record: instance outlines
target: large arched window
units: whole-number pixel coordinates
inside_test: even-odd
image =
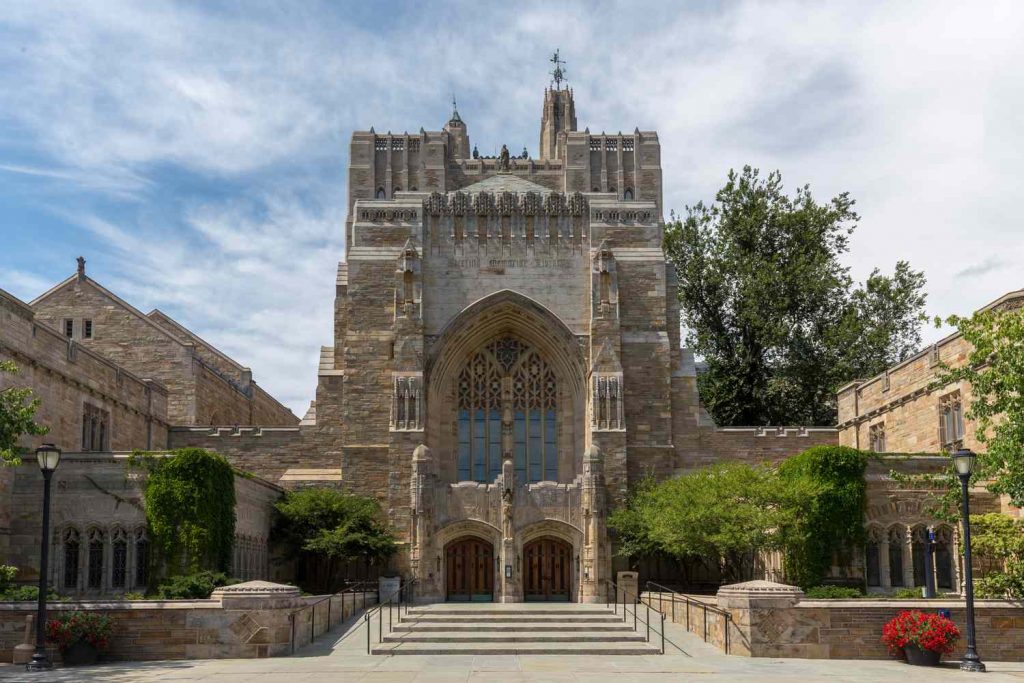
[[[904,586],[903,566],[903,556],[904,534],[903,530],[899,526],[895,526],[889,529],[889,547],[888,551],[889,557],[890,581],[890,585],[894,587],[900,587]]]
[[[866,551],[866,582],[869,587],[877,587],[881,586],[881,557],[880,552],[881,548],[882,534],[881,530],[876,527],[869,529],[867,540]]]
[[[72,592],[77,590],[78,586],[78,576],[80,557],[80,539],[79,532],[73,528],[69,528],[64,532],[63,539],[63,548],[64,558],[62,582],[62,586],[65,591]]]
[[[953,536],[951,528],[947,526],[941,526],[936,529],[935,536],[935,559],[936,583],[938,588],[953,589],[954,585],[953,576],[953,565],[952,558]]]
[[[470,356],[458,377],[457,393],[458,397],[458,479],[482,482],[492,481],[501,473],[503,415],[510,414],[515,476],[518,482],[556,481],[558,476],[557,431],[557,387],[554,373],[538,352],[514,337],[504,336],[493,340],[480,350]]]
[[[926,527],[920,526],[913,529],[911,547],[912,551],[914,586],[926,586],[926,557],[928,538],[928,532]]]

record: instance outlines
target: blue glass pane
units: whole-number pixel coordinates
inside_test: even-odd
[[[524,411],[516,411],[514,415],[513,428],[515,476],[518,483],[524,483],[527,479],[526,440],[526,417]]]
[[[539,410],[534,409],[529,412],[528,435],[529,473],[529,481],[536,482],[542,480],[542,470],[541,459],[542,451],[541,428],[541,414]]]
[[[468,410],[463,409],[458,412],[458,479],[462,481],[470,480],[470,423]]]
[[[556,428],[555,415],[554,411],[549,411],[545,414],[544,429],[545,435],[544,456],[545,480],[558,481],[558,459],[556,437]]]
[[[489,463],[488,476],[488,481],[492,481],[501,473],[501,416],[500,411],[495,409],[490,411],[490,420],[488,440],[489,441],[488,456]]]
[[[479,482],[485,482],[486,470],[486,425],[485,414],[483,410],[476,410],[474,414],[473,433],[473,479]]]

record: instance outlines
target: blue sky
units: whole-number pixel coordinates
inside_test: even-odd
[[[87,257],[89,274],[144,310],[159,307],[253,369],[257,380],[301,415],[314,393],[318,347],[331,343],[333,280],[343,249],[347,141],[353,130],[437,130],[447,120],[453,91],[473,142],[487,155],[503,144],[535,153],[549,52],[560,47],[576,97],[579,124],[596,132],[654,128],[661,135],[667,209],[711,199],[730,168],[747,164],[782,171],[789,187],[809,182],[819,199],[850,190],[862,218],[847,259],[857,278],[906,258],[928,275],[929,313],[964,313],[1024,284],[1019,200],[1024,153],[1024,5],[1013,2],[529,3],[151,2],[8,0],[0,13],[0,286],[28,301],[71,273],[79,253]]]

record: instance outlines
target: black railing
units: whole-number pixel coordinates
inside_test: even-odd
[[[670,621],[676,623],[676,604],[683,603],[685,611],[685,626],[687,631],[691,633],[691,608],[701,609],[701,617],[703,622],[702,635],[704,642],[708,642],[708,613],[714,614],[723,620],[723,628],[724,650],[725,654],[729,654],[730,648],[730,628],[732,616],[728,611],[672,590],[664,586],[647,580],[643,593],[647,593],[647,601],[649,605],[653,601],[652,588],[657,590],[658,607],[654,608],[665,617],[665,603],[668,602]]]
[[[342,590],[322,598],[295,611],[290,614],[291,626],[291,652],[294,653],[296,649],[298,624],[300,615],[310,611],[310,643],[314,641],[317,636],[316,629],[316,618],[318,607],[322,614],[326,609],[326,624],[323,633],[331,629],[332,601],[339,596],[343,599],[340,606],[344,615],[345,595],[353,594],[353,610],[355,606],[355,594],[360,593],[360,609],[365,610],[367,606],[367,594],[377,592],[377,581],[358,581],[345,586]]]
[[[364,617],[364,623],[367,635],[367,654],[371,654],[372,620],[376,614],[378,625],[378,643],[383,641],[384,610],[387,609],[387,617],[389,625],[389,632],[393,631],[395,610],[400,622],[402,618],[403,605],[408,615],[408,606],[413,603],[415,598],[415,589],[418,579],[414,579],[403,581],[400,588],[380,600],[377,606],[365,612]]]
[[[644,622],[646,635],[646,642],[650,643],[651,629],[651,606],[646,603],[646,619],[640,617],[637,605],[643,604],[639,595],[620,588],[614,581],[606,578],[606,606],[613,605],[614,612],[618,615],[620,604],[622,608],[622,618],[624,623],[628,622],[629,613],[632,612],[634,632],[639,632],[639,622]],[[654,610],[660,617],[660,638],[661,642],[660,653],[665,654],[665,614]],[[609,595],[615,596],[609,599]]]

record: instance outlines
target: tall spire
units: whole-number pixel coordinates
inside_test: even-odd
[[[457,109],[457,104],[455,95],[453,92],[452,97],[452,114],[450,118],[450,124],[455,122],[462,123],[462,121]]]
[[[557,48],[550,60],[554,65],[554,70],[550,73],[552,77],[552,83],[555,90],[560,90],[562,81],[565,80],[565,71],[562,67],[567,63],[560,59],[559,52],[561,51]]]

